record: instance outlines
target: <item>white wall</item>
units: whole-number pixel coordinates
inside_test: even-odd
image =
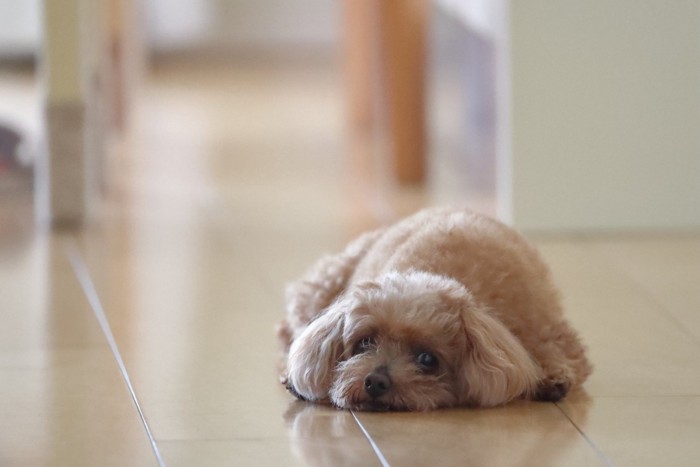
[[[547,0],[515,0],[510,2],[512,166],[512,220],[518,227],[537,230],[584,230],[685,228],[700,227],[700,1],[624,0],[551,1]]]
[[[145,28],[149,43],[157,50],[174,50],[205,46],[224,48],[283,49],[298,47],[325,49],[334,47],[340,31],[340,1],[330,0],[133,0],[139,5],[144,16]],[[40,42],[40,0],[0,0],[0,56],[21,56],[34,54]]]
[[[333,46],[339,33],[340,17],[339,19],[340,2],[332,0],[160,0],[147,0],[148,27],[152,43],[158,50],[169,50],[190,46],[207,46],[221,48],[283,49],[297,47],[328,48]]]
[[[29,55],[33,53],[39,41],[40,9],[40,0],[0,0],[0,56],[12,56]]]

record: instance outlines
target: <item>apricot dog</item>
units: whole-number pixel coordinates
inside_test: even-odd
[[[592,370],[578,336],[563,317],[559,296],[544,262],[534,248],[517,232],[497,221],[460,208],[434,208],[420,212],[389,227],[364,234],[348,245],[342,253],[321,258],[304,277],[288,287],[286,317],[278,332],[283,342],[285,361],[281,379],[291,392],[303,400],[333,404],[337,407],[360,410],[425,410],[459,405],[496,406],[520,398],[556,402],[584,381]]]

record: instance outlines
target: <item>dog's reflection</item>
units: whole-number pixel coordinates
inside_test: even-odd
[[[366,452],[372,452],[368,442],[361,432],[351,413],[346,410],[339,410],[324,406],[314,405],[299,401],[294,401],[283,416],[288,427],[291,449],[295,456],[304,463],[313,466],[335,466],[366,465],[366,458],[360,454]]]
[[[430,465],[435,463],[438,452],[443,465],[536,465],[549,466],[564,465],[570,460],[590,457],[594,461],[595,453],[582,441],[578,432],[566,416],[571,417],[580,429],[585,429],[586,419],[592,400],[582,391],[575,391],[558,407],[552,404],[519,402],[492,409],[453,409],[419,413],[405,412],[364,413],[359,415],[364,424],[381,427],[382,434],[393,433],[390,437],[384,436],[378,447],[393,465]],[[285,415],[290,437],[291,449],[301,462],[314,466],[367,464],[368,456],[374,459],[371,447],[350,412],[297,401],[291,404]]]

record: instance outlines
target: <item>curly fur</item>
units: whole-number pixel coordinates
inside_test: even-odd
[[[427,209],[390,227],[361,235],[340,254],[323,257],[304,277],[287,289],[287,315],[279,330],[284,356],[281,379],[295,395],[304,400],[330,403],[338,407],[365,410],[426,410],[457,405],[496,406],[520,398],[554,401],[564,397],[569,390],[582,384],[592,370],[579,338],[563,317],[559,297],[548,271],[535,249],[514,230],[492,219],[458,208]],[[367,377],[380,368],[389,388],[374,396],[367,388]],[[439,362],[429,368],[420,365],[420,354],[428,352]],[[358,350],[358,342],[370,342]]]

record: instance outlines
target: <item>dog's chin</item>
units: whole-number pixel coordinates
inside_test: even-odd
[[[365,398],[358,398],[360,399],[343,401],[335,406],[341,409],[347,409],[355,411],[372,412],[400,412],[413,410],[410,408],[396,403],[396,401],[383,399],[376,400]]]
[[[394,407],[384,402],[378,401],[364,401],[355,403],[349,405],[350,410],[369,412],[378,412],[397,411],[402,409]]]

